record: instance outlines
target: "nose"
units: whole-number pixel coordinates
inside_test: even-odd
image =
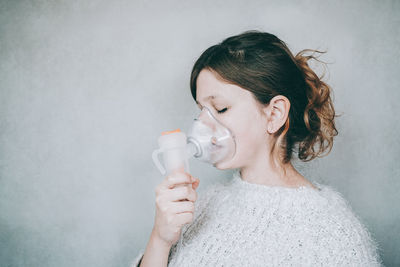
[[[210,111],[206,108],[203,108],[201,111],[199,116],[198,119],[203,123],[214,131],[216,130],[215,120],[212,116]]]

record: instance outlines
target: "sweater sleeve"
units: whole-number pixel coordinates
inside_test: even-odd
[[[279,250],[282,247],[278,247],[278,251],[273,250],[272,256],[280,256],[276,259],[269,254],[265,255],[266,263],[272,260],[273,264],[287,266],[353,266],[357,267],[368,266],[383,266],[379,253],[379,248],[377,243],[373,238],[361,219],[353,210],[348,202],[337,192],[331,192],[329,200],[308,201],[310,204],[304,212],[300,214],[298,218],[301,218],[294,231],[289,231],[292,236],[281,235],[287,240],[287,246],[283,249],[284,255]]]
[[[144,250],[142,249],[141,249],[134,260],[133,261],[130,266],[131,267],[139,267],[140,264],[144,254]]]
[[[362,222],[360,218],[355,214],[351,214],[349,219],[352,221],[346,226],[348,227],[343,227],[343,239],[344,244],[340,248],[338,257],[335,257],[335,261],[342,266],[382,266],[382,262],[378,252],[379,248],[377,242],[373,238],[368,230]]]
[[[329,225],[331,227],[326,231],[327,235],[326,238],[322,238],[321,246],[326,248],[322,254],[324,256],[317,259],[321,262],[316,262],[316,265],[322,264],[328,266],[384,266],[379,255],[379,248],[378,244],[371,235],[361,219],[352,209],[346,199],[339,197],[338,202],[339,205],[338,212],[331,216]]]

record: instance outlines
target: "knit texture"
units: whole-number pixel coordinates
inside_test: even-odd
[[[239,169],[233,173],[232,179],[227,182],[210,185],[198,198],[195,204],[194,218],[192,223],[183,225],[181,239],[171,247],[168,260],[168,266],[349,266],[383,266],[378,251],[378,245],[360,219],[353,211],[349,204],[340,193],[329,186],[314,182],[318,190],[305,186],[294,188],[262,185],[247,182],[241,179]],[[145,250],[141,250],[131,266],[137,266]]]

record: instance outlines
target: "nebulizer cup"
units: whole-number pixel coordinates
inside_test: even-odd
[[[182,170],[186,172],[189,172],[188,158],[187,153],[187,138],[185,133],[180,131],[179,129],[173,131],[167,132],[162,132],[162,135],[158,139],[159,148],[153,151],[152,155],[153,161],[163,176],[164,175],[168,175],[172,172],[176,170]],[[158,159],[158,155],[162,153],[163,161],[165,166],[162,165]]]

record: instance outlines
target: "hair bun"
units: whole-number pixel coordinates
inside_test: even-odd
[[[327,154],[331,151],[333,144],[333,137],[337,135],[338,132],[335,126],[334,118],[336,117],[332,99],[331,98],[332,90],[329,85],[322,80],[325,74],[325,72],[319,77],[309,66],[308,61],[312,59],[324,64],[324,68],[326,63],[319,60],[317,56],[314,56],[314,53],[327,53],[316,50],[305,49],[296,54],[295,59],[297,65],[303,74],[307,88],[307,93],[308,103],[304,111],[304,123],[309,132],[309,133],[299,144],[299,159],[305,161],[309,161],[320,155],[327,150]],[[304,55],[308,52],[314,52],[310,55]],[[318,145],[317,149],[314,147]]]

